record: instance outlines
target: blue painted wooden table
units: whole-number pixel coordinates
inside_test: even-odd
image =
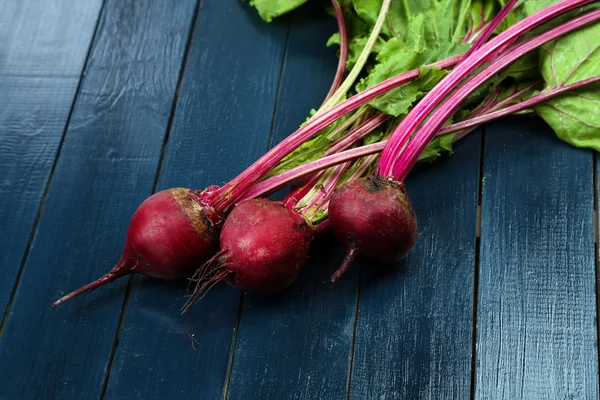
[[[420,239],[407,260],[386,270],[362,264],[334,286],[325,282],[341,258],[341,250],[330,237],[316,242],[303,275],[288,291],[275,295],[243,294],[223,285],[210,292],[190,316],[189,325],[201,345],[193,351],[180,313],[186,282],[163,282],[139,276],[121,280],[51,311],[50,302],[104,273],[118,258],[129,218],[143,199],[158,189],[180,186],[199,188],[228,180],[292,131],[327,92],[336,64],[335,49],[323,46],[336,24],[317,7],[309,7],[268,26],[252,10],[236,0],[86,0],[5,0],[0,2],[0,302],[3,316],[0,334],[0,399],[471,399],[598,399],[596,165],[594,153],[563,145],[539,119],[515,118],[485,127],[460,144],[452,157],[414,174],[406,183],[419,217]]]

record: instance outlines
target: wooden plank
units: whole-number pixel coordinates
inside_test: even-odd
[[[70,0],[0,0],[0,66],[0,76],[9,76],[48,77],[52,76],[69,77],[79,80],[103,0],[82,1],[74,2]]]
[[[0,1],[0,112],[0,170],[3,174],[0,183],[0,248],[0,314],[4,315],[14,287],[50,174],[65,128],[99,14],[102,0],[79,2],[74,5],[69,1],[24,0],[20,1]]]
[[[475,132],[458,144],[454,155],[415,173],[405,182],[418,217],[419,235],[417,245],[407,259],[396,266],[387,268],[361,263],[360,290],[353,365],[349,399],[468,399],[470,392],[474,270],[476,241],[476,221],[480,158],[480,134]]]
[[[99,32],[94,44],[69,127],[44,208],[0,344],[0,389],[2,398],[92,399],[101,396],[118,326],[127,283],[126,279],[51,310],[49,304],[63,294],[101,275],[118,259],[129,219],[136,208],[151,191],[169,117],[195,4],[194,0],[171,3],[161,1],[109,0],[105,6]]]
[[[159,188],[182,186],[200,189],[210,184],[219,184],[233,177],[260,156],[267,147],[288,29],[287,24],[277,23],[270,25],[260,20],[255,11],[237,0],[203,0],[199,11],[159,183]],[[175,387],[177,395],[185,398],[222,399],[240,303],[240,293],[224,284],[217,286],[195,307],[189,318],[189,327],[200,344],[194,352],[185,330],[184,320],[179,311],[185,300],[186,282],[175,282],[169,285],[139,276],[134,286],[106,395],[107,399],[128,399],[132,398],[163,399],[172,397]]]
[[[236,346],[228,399],[345,399],[354,323],[357,277],[355,270],[333,288],[328,279],[343,256],[339,248],[331,238],[313,242],[313,249],[303,272],[296,282],[284,292],[274,295],[245,294]],[[335,19],[325,14],[320,5],[304,8],[293,15],[286,61],[275,121],[274,141],[279,141],[292,132],[304,121],[311,108],[318,108],[327,93],[336,69],[335,48],[325,48],[326,39],[336,30]]]
[[[478,296],[476,385],[476,397],[483,399],[541,399],[598,398],[598,370],[596,316],[594,243],[593,156],[590,151],[577,149],[559,141],[541,120],[523,118],[493,125],[486,129],[482,204],[480,272]]]

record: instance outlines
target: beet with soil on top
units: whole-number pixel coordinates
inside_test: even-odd
[[[138,208],[131,219],[122,254],[116,266],[101,278],[61,298],[51,305],[54,307],[84,292],[89,292],[122,276],[132,273],[141,273],[152,277],[166,279],[178,279],[192,276],[199,266],[205,262],[215,253],[218,243],[218,227],[208,218],[205,206],[195,191],[185,188],[174,188],[158,192],[146,199]]]
[[[346,249],[346,255],[342,264],[330,279],[334,282],[341,278],[358,256],[363,257],[375,262],[386,264],[398,262],[406,256],[414,246],[418,235],[417,218],[403,183],[375,176],[370,178],[351,181],[340,187],[331,198],[329,208],[329,215],[330,227],[338,239]]]

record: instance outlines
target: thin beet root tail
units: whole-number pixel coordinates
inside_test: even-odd
[[[51,309],[83,293],[88,293],[102,286],[112,282],[118,278],[131,273],[137,266],[139,262],[139,260],[135,258],[121,258],[117,264],[110,271],[100,278],[62,297],[51,305]]]
[[[344,258],[341,264],[331,277],[331,282],[336,283],[342,276],[346,274],[353,264],[356,259],[358,255],[358,250],[355,246],[351,246],[346,249],[346,252]]]
[[[193,276],[189,278],[188,293],[187,295],[188,299],[181,310],[183,314],[188,315],[192,306],[203,298],[213,287],[227,276],[229,272],[223,267],[223,258],[226,254],[228,250],[221,250],[199,268]],[[192,282],[195,282],[194,290],[190,295],[189,292]]]
[[[161,279],[179,279],[191,277],[199,265],[201,265],[214,254],[218,247],[218,236],[220,228],[220,219],[202,199],[198,192],[185,188],[173,188],[160,191],[147,198],[137,209],[130,221],[120,261],[112,270],[101,278],[66,296],[54,303],[53,307],[82,293],[91,291],[124,275],[134,272]]]

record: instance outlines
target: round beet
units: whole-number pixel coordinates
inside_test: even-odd
[[[313,230],[299,213],[285,206],[281,203],[260,198],[241,202],[228,216],[221,232],[221,249],[226,251],[223,267],[230,272],[225,279],[231,286],[244,291],[263,292],[278,292],[289,286],[296,278],[304,265],[308,252]]]
[[[346,255],[341,265],[331,278],[332,282],[338,281],[350,267],[356,257],[360,256],[376,262],[385,264],[397,262],[406,256],[414,246],[418,235],[417,218],[403,183],[377,177],[373,177],[366,179],[360,179],[349,182],[338,189],[331,198],[328,211],[329,225],[336,236],[346,249]]]
[[[91,291],[122,276],[135,272],[162,279],[176,279],[192,276],[198,267],[208,260],[217,251],[219,228],[209,219],[203,203],[195,191],[184,188],[175,188],[161,191],[147,198],[138,208],[131,219],[122,254],[116,266],[101,278],[61,298],[51,305],[54,307],[82,293]]]
[[[197,282],[195,289],[183,310],[188,310],[194,302],[217,282],[224,280],[233,287],[243,291],[266,293],[278,292],[289,286],[299,274],[306,260],[314,230],[300,214],[294,210],[286,207],[281,203],[262,198],[245,200],[237,205],[228,216],[222,228],[220,237],[221,251],[198,270],[194,278]]]

